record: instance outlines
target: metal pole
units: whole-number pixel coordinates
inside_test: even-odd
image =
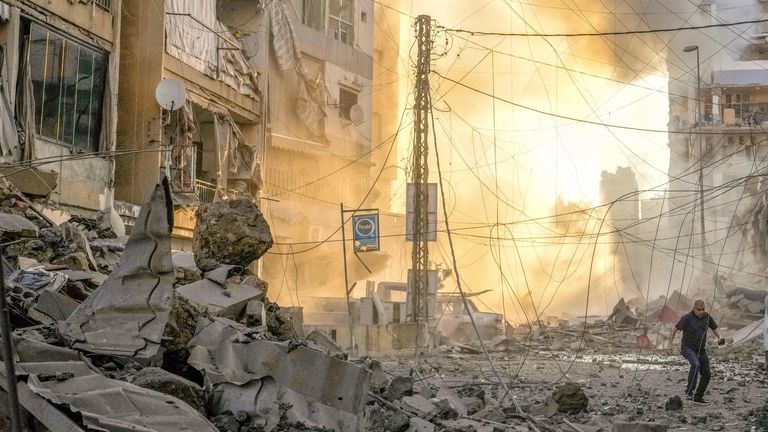
[[[349,335],[349,353],[354,356],[354,336],[352,320],[352,315],[350,297],[350,292],[348,282],[348,267],[346,257],[346,244],[345,227],[343,202],[340,205],[340,215],[342,239],[344,271],[344,281],[346,304],[347,304]]]
[[[5,364],[5,371],[7,383],[7,389],[9,400],[12,432],[21,432],[21,418],[18,399],[16,374],[11,337],[9,311],[6,296],[6,288],[5,279],[2,262],[2,253],[4,248],[0,244],[0,313],[3,315],[0,318],[0,335],[2,339],[3,360]]]
[[[697,87],[696,110],[697,136],[699,151],[699,190],[700,212],[700,240],[701,244],[700,249],[700,255],[702,262],[702,269],[704,266],[706,242],[705,237],[704,199],[704,183],[703,168],[703,148],[701,138],[701,91],[700,68],[700,57],[699,48],[696,49],[697,73]]]

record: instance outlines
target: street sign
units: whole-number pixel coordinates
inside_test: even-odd
[[[354,247],[355,252],[364,252],[377,251],[380,249],[379,240],[379,225],[378,214],[368,214],[366,215],[354,215],[352,219]]]

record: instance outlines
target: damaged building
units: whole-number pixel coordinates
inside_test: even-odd
[[[116,168],[116,199],[126,204],[123,213],[130,215],[132,208],[143,199],[162,173],[169,177],[178,208],[175,234],[179,247],[189,247],[194,221],[192,206],[226,197],[245,196],[257,199],[261,186],[260,158],[262,154],[263,132],[261,116],[262,104],[257,71],[245,56],[240,43],[218,16],[217,1],[161,0],[124,2],[121,44],[124,48],[121,64],[124,72],[119,83],[120,90]],[[156,89],[161,80],[174,79],[186,87],[186,100],[182,106],[164,110],[156,100]]]
[[[116,149],[117,81],[120,58],[121,0],[80,2],[11,1],[0,4],[0,43],[2,47],[2,125],[1,172],[27,195],[35,197],[48,197],[63,209],[79,212],[92,213],[112,206],[114,195],[114,160],[110,153]]]

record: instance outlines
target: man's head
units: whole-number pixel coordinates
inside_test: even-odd
[[[703,300],[697,299],[694,303],[693,310],[694,314],[698,317],[703,317],[705,313],[705,304]]]

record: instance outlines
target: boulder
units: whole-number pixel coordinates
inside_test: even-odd
[[[220,201],[200,206],[196,212],[196,224],[193,235],[193,251],[197,265],[201,270],[206,271],[212,270],[220,264],[226,264],[246,267],[266,253],[271,247],[273,242],[269,226],[260,211],[252,201],[246,198]]]

